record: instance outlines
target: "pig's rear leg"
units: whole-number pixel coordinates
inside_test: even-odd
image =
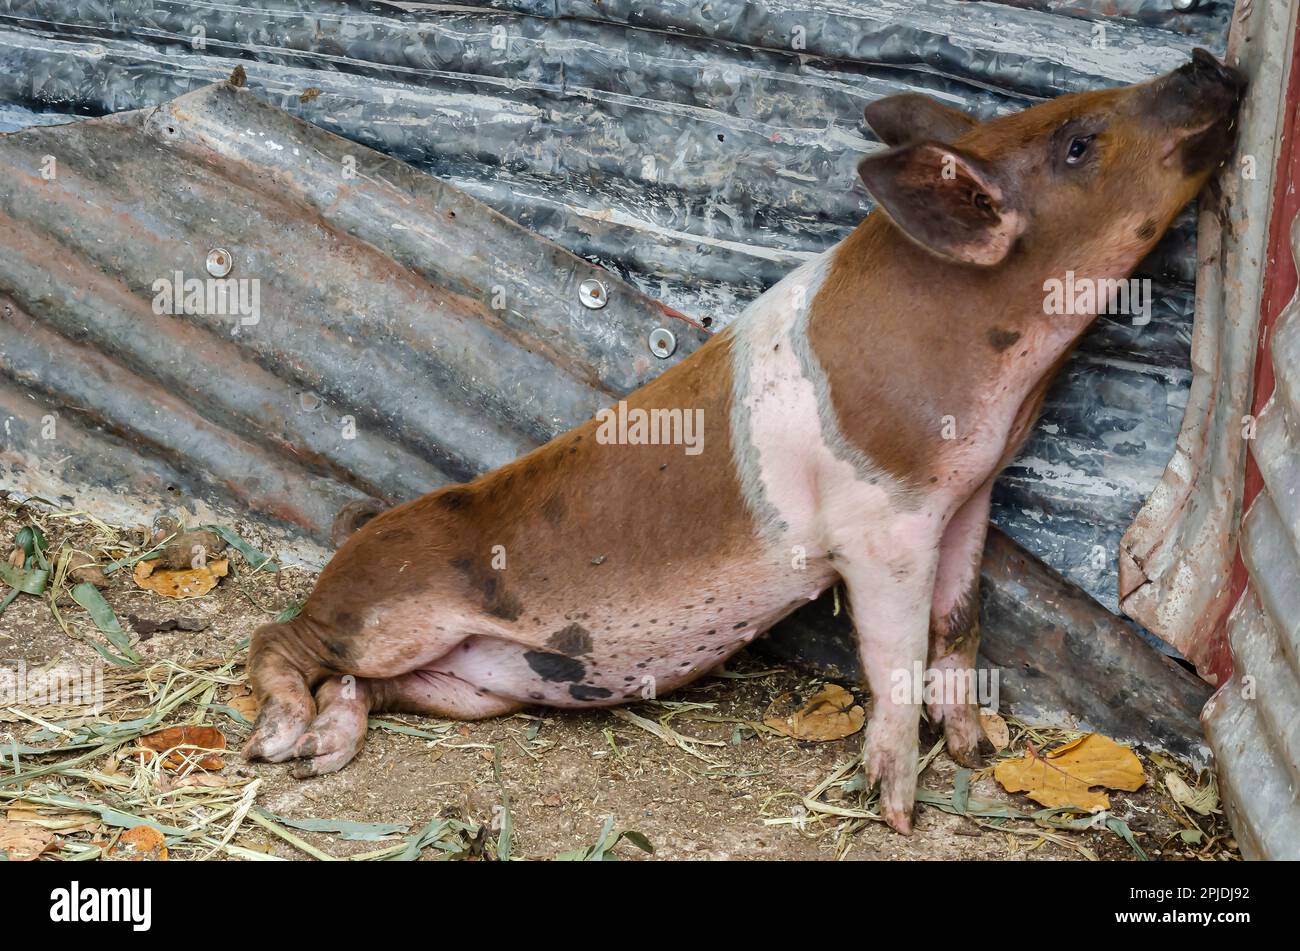
[[[932,723],[943,725],[947,749],[954,760],[964,766],[976,768],[982,765],[982,750],[992,750],[983,733],[978,714],[978,697],[974,694],[976,657],[980,637],[979,620],[980,602],[979,575],[989,518],[991,482],[974,494],[952,517],[943,536],[930,620],[929,667],[935,674],[941,692],[938,699],[927,699],[927,712]]]
[[[448,626],[438,628],[439,634],[414,636],[400,630],[368,629],[360,633],[342,634],[329,625],[302,615],[290,621],[265,625],[254,633],[249,651],[249,683],[261,707],[255,728],[245,749],[246,758],[279,762],[305,754],[298,752],[299,744],[325,713],[316,704],[327,699],[336,708],[311,742],[328,741],[328,750],[309,754],[310,759],[342,756],[335,769],[356,754],[342,755],[347,742],[351,742],[358,713],[343,704],[346,699],[374,704],[375,698],[368,693],[378,684],[437,661],[458,645],[464,636]],[[330,689],[313,697],[313,688],[330,676],[354,675],[347,683],[356,696],[346,697]],[[331,765],[333,759],[321,759],[320,767]]]
[[[435,669],[423,669],[390,678],[374,679],[350,677],[332,677],[321,684],[315,695],[317,713],[307,729],[298,739],[290,755],[298,759],[292,772],[295,777],[301,779],[337,771],[353,759],[365,745],[370,713],[386,711],[417,713],[461,720],[478,720],[513,712],[523,706],[519,702],[489,695],[451,673]]]
[[[317,714],[307,729],[298,739],[290,755],[300,761],[294,765],[293,775],[301,779],[336,771],[352,760],[365,745],[370,713],[384,711],[417,713],[461,720],[484,719],[513,712],[523,706],[520,702],[487,694],[454,674],[436,666],[389,678],[331,677],[320,685],[315,696]]]
[[[477,687],[457,671],[454,660],[446,660],[376,684],[376,709],[415,713],[459,720],[480,720],[512,713],[525,706],[520,701],[491,694]]]
[[[248,680],[260,707],[256,725],[245,750],[246,758],[280,762],[293,757],[295,746],[316,715],[316,708],[311,689],[312,684],[320,675],[319,667],[293,622],[266,624],[254,633],[249,649]]]
[[[368,719],[374,697],[373,682],[351,676],[332,677],[321,684],[315,694],[317,713],[306,731],[298,738],[291,755],[299,760],[294,766],[293,775],[300,779],[336,771],[354,758],[364,746],[368,725]]]

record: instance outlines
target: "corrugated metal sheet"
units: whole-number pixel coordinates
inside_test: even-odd
[[[1199,238],[1202,256],[1197,288],[1197,316],[1192,348],[1193,379],[1177,447],[1165,473],[1123,539],[1119,570],[1122,611],[1177,647],[1212,684],[1223,684],[1233,667],[1221,623],[1236,594],[1230,584],[1242,498],[1246,435],[1259,342],[1263,273],[1269,257],[1269,226],[1278,184],[1274,166],[1292,103],[1287,101],[1288,75],[1296,26],[1296,3],[1283,4],[1255,5],[1237,21],[1229,55],[1252,80],[1241,115],[1237,158],[1249,164],[1220,178],[1225,200],[1220,213],[1202,215]]]
[[[1217,757],[1225,799],[1244,855],[1260,858],[1300,860],[1300,301],[1297,297],[1284,312],[1272,333],[1271,352],[1277,387],[1258,416],[1257,435],[1250,448],[1265,482],[1263,491],[1255,498],[1243,521],[1240,548],[1249,577],[1247,590],[1228,618],[1227,633],[1234,663],[1232,676],[1206,707],[1203,719]],[[1297,217],[1291,229],[1292,247],[1300,262],[1300,221]]]
[[[1300,312],[1295,263],[1300,252],[1300,144],[1300,90],[1297,3],[1241,7],[1229,54],[1252,77],[1238,144],[1240,167],[1224,177],[1225,211],[1202,219],[1199,238],[1203,262],[1199,277],[1193,385],[1177,453],[1153,496],[1125,538],[1120,572],[1124,610],[1179,646],[1210,681],[1221,685],[1201,715],[1214,754],[1223,801],[1244,856],[1267,859],[1300,859],[1300,454]]]
[[[366,494],[392,502],[504,463],[582,421],[695,349],[708,333],[613,278],[429,176],[289,116],[248,92],[222,83],[155,109],[0,137],[0,329],[1,484],[79,505],[115,500],[138,518],[168,501],[222,508],[322,543],[340,506]],[[235,266],[229,278],[256,282],[259,313],[157,313],[158,282],[208,278],[204,260],[214,247],[229,250]],[[679,344],[670,361],[657,359],[646,340],[659,327],[671,328]],[[590,310],[579,301],[580,283],[599,278],[608,290],[607,306]]]
[[[0,123],[20,124],[34,113],[92,114],[156,105],[226,76],[241,62],[257,95],[317,124],[436,175],[678,310],[722,324],[792,267],[842,237],[870,207],[853,174],[860,155],[875,146],[860,123],[865,103],[891,93],[919,89],[986,116],[1062,92],[1140,80],[1181,63],[1197,43],[1223,51],[1229,5],[1211,0],[1186,13],[1142,0],[1020,3],[682,0],[651,4],[606,0],[514,0],[456,5],[270,1],[256,9],[190,0],[140,0],[111,4],[49,0],[0,0]],[[1190,217],[1146,266],[1156,282],[1155,316],[1145,328],[1104,320],[1065,370],[1025,451],[1000,482],[993,516],[1010,534],[1107,605],[1116,608],[1114,552],[1123,529],[1158,478],[1174,446],[1188,390],[1194,259]],[[477,404],[503,405],[486,377]],[[501,458],[490,442],[477,469]]]

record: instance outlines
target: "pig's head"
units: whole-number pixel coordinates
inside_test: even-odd
[[[1064,96],[985,123],[921,95],[903,95],[876,101],[866,108],[867,123],[891,149],[864,158],[858,169],[865,185],[892,221],[911,239],[944,259],[990,268],[1032,258],[1041,267],[1072,267],[1097,273],[1131,271],[1231,151],[1244,77],[1199,48],[1187,65],[1140,85]]]

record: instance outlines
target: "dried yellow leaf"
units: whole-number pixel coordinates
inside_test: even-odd
[[[1147,780],[1140,762],[1132,750],[1100,734],[1086,734],[1077,740],[1041,756],[1030,749],[1021,759],[1003,761],[994,767],[994,777],[1009,792],[1024,792],[1037,803],[1050,808],[1072,806],[1087,811],[1109,809],[1109,797],[1103,792],[1094,792],[1093,787],[1130,791],[1138,790]]]
[[[0,819],[0,852],[11,861],[32,861],[44,852],[55,847],[56,839],[52,832],[39,826]]]
[[[181,569],[159,569],[156,561],[142,561],[137,563],[133,571],[133,578],[140,587],[166,597],[180,599],[199,597],[209,592],[217,585],[219,577],[227,576],[229,561],[225,558],[209,562],[201,568]]]
[[[1004,719],[996,712],[992,710],[980,709],[979,714],[980,723],[984,733],[996,751],[1000,752],[1008,747],[1010,743],[1010,737],[1009,728]]]
[[[778,697],[769,708],[763,723],[774,730],[795,739],[825,742],[849,736],[861,729],[865,721],[865,712],[848,691],[839,685],[827,684],[798,708],[790,712],[783,712],[797,701],[791,693]]]
[[[256,720],[260,707],[258,701],[246,684],[237,684],[231,686],[226,704],[231,707],[247,720],[251,722]]]

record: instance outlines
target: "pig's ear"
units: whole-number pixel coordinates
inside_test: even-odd
[[[1004,259],[1024,229],[1024,218],[1016,209],[1010,184],[1004,183],[988,164],[953,147],[931,141],[875,153],[862,160],[857,168],[865,186],[891,220],[913,240],[941,257],[981,266],[993,266]]]
[[[880,141],[890,146],[900,146],[926,141],[954,142],[977,124],[976,120],[964,112],[919,93],[906,93],[876,100],[866,106],[864,111],[867,124]]]

